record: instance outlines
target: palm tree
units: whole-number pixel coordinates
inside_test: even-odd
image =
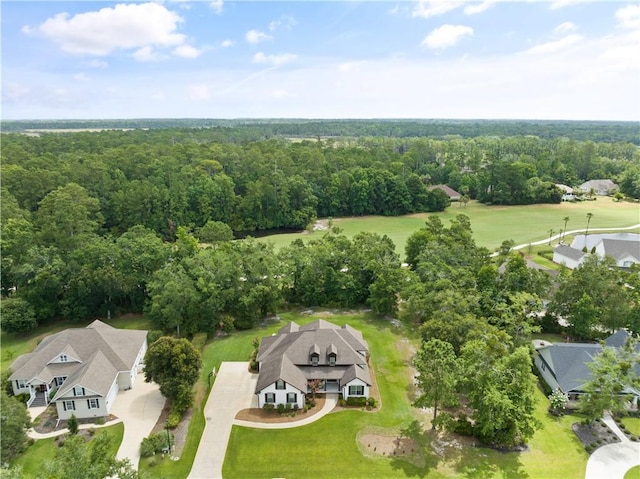
[[[587,225],[586,229],[585,236],[588,236],[589,224],[591,220],[592,216],[593,218],[593,213],[588,212],[586,216],[587,216]]]
[[[553,228],[552,230],[551,228],[549,231],[549,245],[551,245],[551,239],[554,232]]]
[[[567,224],[570,218],[567,216],[566,215],[563,219],[564,223],[564,230],[562,234],[562,239],[563,241],[566,234],[566,232]]]

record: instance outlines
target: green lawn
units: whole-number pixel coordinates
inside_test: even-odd
[[[623,417],[621,420],[631,434],[638,436],[640,436],[640,418],[636,417]]]
[[[584,478],[587,456],[570,427],[578,418],[567,416],[556,420],[546,412],[547,402],[542,393],[537,391],[538,406],[537,415],[545,426],[531,439],[529,451],[519,453],[502,453],[489,449],[475,448],[451,449],[442,457],[435,455],[429,445],[430,435],[425,433],[424,465],[418,466],[398,458],[364,456],[358,448],[357,434],[364,429],[376,428],[394,432],[407,427],[419,416],[410,405],[409,394],[411,380],[407,366],[407,347],[411,342],[403,338],[403,332],[394,330],[389,322],[362,315],[354,315],[349,318],[343,316],[326,318],[339,324],[348,319],[350,324],[362,331],[369,344],[382,400],[382,408],[374,413],[363,411],[344,411],[331,414],[308,426],[284,430],[261,430],[233,426],[223,470],[225,478],[315,477],[328,478],[347,476],[351,478],[439,477],[568,478]]]
[[[465,214],[470,218],[475,240],[479,245],[495,250],[505,240],[511,239],[517,244],[523,244],[548,238],[550,228],[557,233],[564,227],[563,217],[570,217],[567,227],[568,231],[586,228],[586,213],[594,213],[589,228],[608,228],[630,226],[640,223],[639,204],[629,202],[615,202],[609,197],[599,197],[596,201],[547,205],[503,206],[487,206],[474,201],[469,202],[466,208],[454,203],[444,212],[438,214],[446,224],[458,214]],[[369,231],[388,235],[394,242],[402,255],[407,238],[415,231],[423,226],[428,214],[416,214],[407,216],[393,217],[371,216],[333,219],[333,224],[343,230],[344,234],[350,237],[362,231]],[[324,231],[273,235],[260,238],[260,241],[273,242],[277,248],[288,245],[297,238],[305,240],[321,237]]]
[[[24,477],[42,477],[43,465],[55,457],[55,453],[58,448],[55,442],[55,438],[37,440],[29,447],[25,454],[16,459],[12,465],[22,467]],[[124,432],[124,425],[120,423],[115,425],[102,428],[96,429],[96,434],[106,434],[112,437],[113,440],[110,446],[109,454],[115,457],[122,440]]]
[[[639,479],[640,477],[640,465],[636,465],[638,466],[634,466],[625,473],[624,478],[625,479]]]

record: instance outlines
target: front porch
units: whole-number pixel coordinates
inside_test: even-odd
[[[55,389],[52,389],[50,384],[43,383],[37,384],[32,383],[28,384],[30,397],[27,403],[27,408],[38,407],[45,407],[49,405],[50,401],[53,396],[51,393],[55,393]]]

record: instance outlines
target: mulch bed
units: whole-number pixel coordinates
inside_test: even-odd
[[[254,408],[244,409],[238,412],[234,419],[254,422],[273,423],[280,423],[293,422],[301,419],[302,418],[312,416],[320,411],[323,407],[325,403],[325,396],[318,395],[315,400],[316,406],[305,412],[304,410],[298,410],[293,417],[286,415],[282,416],[276,411],[268,411],[258,408]]]
[[[56,427],[56,425],[58,418],[56,407],[54,405],[50,405],[43,413],[36,418],[37,424],[32,428],[37,432],[43,434],[49,433],[67,428],[68,420],[61,420]],[[106,417],[83,419],[78,419],[78,425],[92,424],[97,426],[118,418],[112,414]]]
[[[572,425],[572,429],[587,451],[590,453],[597,448],[603,445],[620,442],[619,438],[611,430],[608,426],[599,420],[592,423],[594,424],[587,425],[580,423],[575,423]]]

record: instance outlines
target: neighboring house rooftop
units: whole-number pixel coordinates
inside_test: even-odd
[[[626,241],[632,241],[637,242],[640,246],[640,234],[632,233],[597,233],[588,235],[580,234],[575,236],[571,244],[571,247],[579,250],[586,246],[589,251],[600,243],[603,239],[612,239]]]
[[[603,195],[615,190],[616,190],[620,187],[611,180],[609,179],[597,179],[593,180],[590,180],[580,185],[580,189],[584,192],[589,192],[593,189],[597,194]]]
[[[115,329],[97,319],[85,328],[71,328],[49,336],[43,339],[33,352],[18,357],[11,366],[12,374],[9,380],[24,379],[30,380],[37,379],[48,384],[56,377],[65,376],[69,379],[86,379],[101,392],[104,391],[103,378],[108,376],[109,388],[114,379],[114,375],[109,373],[131,370],[142,345],[146,339],[147,331]],[[66,361],[60,361],[60,355],[66,356]],[[64,382],[73,386],[73,380]],[[100,369],[103,365],[107,370]]]
[[[308,380],[312,379],[349,381],[356,377],[371,385],[370,375],[365,355],[369,347],[360,332],[347,325],[341,327],[321,319],[303,326],[291,322],[280,329],[277,334],[263,338],[257,358],[260,368],[256,391],[260,391],[269,385],[280,379],[306,392]],[[311,354],[318,354],[318,366],[310,365]],[[336,362],[334,366],[329,365],[327,358],[331,353],[336,356]]]
[[[640,262],[640,241],[635,241],[612,239],[605,239],[602,240],[603,248],[606,256],[610,256],[617,261],[621,260],[629,256],[631,256]]]
[[[434,189],[439,189],[445,192],[450,199],[454,200],[460,199],[461,195],[456,191],[447,185],[443,184],[439,184],[437,185],[429,186],[428,188],[430,191]]]
[[[575,191],[574,190],[572,187],[562,184],[555,184],[555,186],[562,190],[564,193],[571,194]]]
[[[601,354],[603,346],[598,343],[551,343],[544,341],[534,341],[534,347],[540,356],[548,366],[553,377],[562,391],[566,393],[583,392],[584,384],[592,378],[592,374],[589,365],[597,355]],[[605,340],[605,346],[618,348],[623,346],[631,334],[621,328]],[[635,373],[640,376],[640,365],[635,364]],[[640,352],[640,342],[636,346],[636,351]]]
[[[560,245],[555,248],[555,252],[573,260],[578,261],[583,258],[587,254],[582,251],[566,245]]]

